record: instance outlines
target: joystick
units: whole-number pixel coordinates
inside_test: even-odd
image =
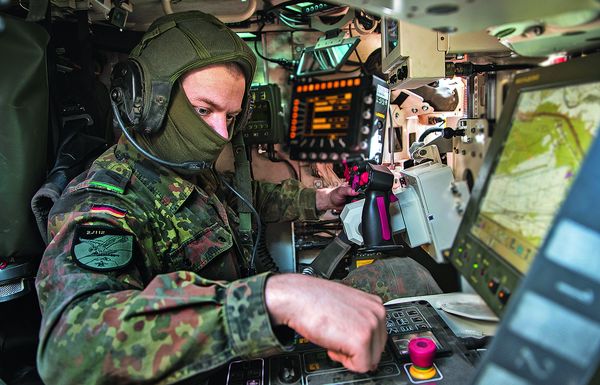
[[[436,368],[433,365],[433,360],[435,356],[436,346],[432,340],[427,338],[413,338],[408,345],[408,351],[412,364],[409,370],[410,374],[414,379],[421,380],[426,380],[434,378],[437,374]]]

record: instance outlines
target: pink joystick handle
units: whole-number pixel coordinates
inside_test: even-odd
[[[414,338],[409,342],[408,346],[408,350],[410,358],[413,364],[418,367],[423,368],[428,368],[432,366],[436,350],[436,346],[434,342],[430,339],[426,338]]]

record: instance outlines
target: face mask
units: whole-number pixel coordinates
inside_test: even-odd
[[[191,105],[178,81],[174,86],[172,98],[163,127],[159,133],[150,136],[140,135],[139,140],[145,148],[155,155],[167,161],[178,163],[190,161],[197,161],[214,162],[229,141],[218,134],[198,115]],[[229,132],[230,139],[232,131],[230,127]]]

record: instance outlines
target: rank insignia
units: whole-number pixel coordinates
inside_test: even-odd
[[[72,254],[76,262],[82,267],[96,271],[104,272],[118,270],[127,266],[133,260],[133,246],[134,236],[122,230],[108,227],[94,226],[78,226],[75,231],[72,249]]]

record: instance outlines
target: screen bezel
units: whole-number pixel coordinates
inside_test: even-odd
[[[486,195],[492,175],[497,167],[512,127],[513,117],[519,101],[520,96],[526,93],[547,89],[554,89],[562,87],[591,83],[600,81],[600,55],[594,55],[586,58],[574,59],[568,62],[557,65],[532,70],[516,75],[511,85],[499,120],[494,130],[494,135],[479,174],[472,191],[470,199],[449,256],[459,255],[461,246],[466,241],[475,243],[486,252],[485,257],[495,260],[509,269],[519,280],[524,275],[507,260],[489,247],[471,232],[472,228],[479,216],[483,199]],[[463,268],[456,264],[453,257],[449,259],[459,271]]]

